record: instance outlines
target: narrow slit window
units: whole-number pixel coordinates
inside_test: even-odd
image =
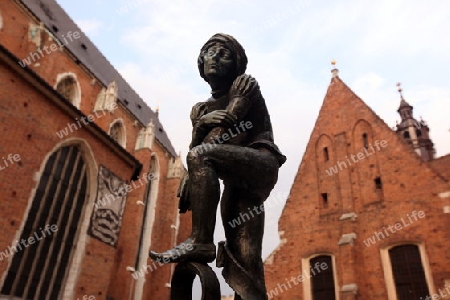
[[[365,133],[362,135],[364,147],[365,148],[367,149],[369,147],[368,138],[367,134]]]
[[[380,177],[376,177],[375,180],[374,179],[376,189],[382,189],[382,182]]]
[[[328,194],[326,193],[322,193],[321,195],[323,207],[328,207]]]
[[[323,148],[324,157],[324,161],[329,161],[329,155],[328,148],[326,147]]]

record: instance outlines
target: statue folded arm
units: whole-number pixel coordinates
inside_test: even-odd
[[[200,118],[199,121],[200,126],[206,122],[215,126],[215,127],[206,134],[201,142],[210,143],[215,143],[214,140],[217,137],[221,137],[227,130],[227,128],[233,128],[233,125],[237,125],[241,120],[242,122],[252,106],[258,94],[260,94],[258,82],[251,76],[246,74],[242,74],[235,79],[230,89],[229,96],[230,100],[225,110],[218,110],[205,115]],[[216,117],[218,118],[215,120],[221,120],[221,122],[210,123],[209,119]]]
[[[242,74],[235,79],[231,87],[230,92],[230,102],[226,109],[228,112],[234,116],[237,122],[242,121],[247,114],[255,99],[255,97],[259,92],[259,86],[256,80],[250,75],[246,74]]]
[[[230,101],[225,110],[216,110],[207,114],[207,106],[205,102],[199,102],[192,107],[190,116],[193,128],[192,131],[192,139],[189,148],[190,149],[203,143],[214,143],[214,138],[221,135],[226,131],[226,127],[230,127],[243,120],[251,107],[256,96],[259,92],[259,86],[256,80],[251,76],[246,74],[242,74],[235,79],[230,89]],[[188,176],[187,173],[180,184],[177,195],[180,199],[180,203],[179,208],[181,213],[185,212],[190,209],[188,182]]]

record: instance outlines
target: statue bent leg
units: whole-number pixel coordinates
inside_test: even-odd
[[[161,253],[152,252],[150,257],[170,262],[192,261],[205,262],[212,262],[215,258],[215,246],[213,242],[213,237],[216,220],[216,212],[220,197],[219,178],[224,181],[225,189],[222,197],[221,210],[228,248],[238,263],[251,274],[256,285],[265,292],[263,264],[261,257],[263,232],[264,232],[264,217],[263,204],[269,195],[277,180],[279,164],[276,158],[270,151],[263,148],[257,149],[246,147],[222,144],[206,149],[202,148],[203,152],[195,147],[189,152],[187,158],[189,177],[189,196],[192,212],[192,232],[190,238],[184,242],[183,248],[186,249],[186,244],[192,244],[192,251],[181,253],[176,251],[178,246],[171,250]]]

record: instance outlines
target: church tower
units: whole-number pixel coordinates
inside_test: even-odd
[[[407,142],[421,158],[425,161],[431,161],[435,156],[435,152],[434,145],[429,136],[429,128],[425,121],[421,119],[420,122],[413,118],[413,107],[407,102],[405,100],[403,96],[400,84],[397,84],[400,95],[401,100],[399,108],[397,110],[401,117],[401,121],[399,125],[397,122],[396,128],[397,126],[396,132],[399,137],[403,140]]]

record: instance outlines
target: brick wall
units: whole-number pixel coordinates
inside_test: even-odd
[[[436,290],[444,285],[444,280],[450,279],[450,255],[448,251],[450,214],[445,214],[443,208],[449,199],[438,197],[440,193],[450,190],[450,183],[420,159],[406,143],[401,142],[394,132],[356,95],[338,78],[334,78],[331,82],[287,201],[279,221],[282,243],[265,262],[267,290],[273,290],[302,273],[302,260],[316,254],[329,254],[335,257],[336,284],[340,290],[345,285],[356,283],[358,288],[357,295],[340,292],[340,299],[388,299],[381,258],[380,250],[398,243],[422,243],[425,247],[433,284]],[[390,225],[400,222],[403,217],[409,225],[373,245],[367,247],[363,241]],[[293,284],[274,299],[304,299],[304,284]],[[367,148],[369,155],[364,152],[363,133],[367,135],[368,142],[374,147],[376,141],[385,141],[384,147]],[[337,245],[343,235],[356,233],[353,244]],[[423,211],[426,217],[410,222],[407,218],[414,211]],[[339,220],[345,213],[356,213],[356,219]],[[351,160],[351,154],[356,155],[361,151],[365,154],[359,160],[355,157],[356,162]],[[326,171],[338,165],[337,173],[330,175]],[[377,190],[375,180],[379,176],[382,187]],[[324,147],[328,149],[329,160],[325,160]],[[322,198],[327,193],[327,204]]]
[[[39,171],[49,155],[60,143],[73,139],[81,141],[90,150],[93,160],[88,162],[93,169],[102,164],[119,177],[131,184],[130,180],[134,167],[114,151],[97,136],[83,126],[61,140],[55,133],[76,120],[52,101],[30,81],[23,69],[18,73],[12,70],[2,62],[0,66],[0,131],[2,135],[1,157],[10,154],[20,154],[21,161],[0,172],[0,187],[2,191],[0,198],[0,227],[2,231],[0,238],[0,251],[6,249],[20,232],[20,227],[27,216],[26,211],[33,191],[39,179],[36,175]],[[87,235],[86,246],[74,285],[74,298],[92,294],[98,299],[105,299],[107,294],[116,299],[127,299],[134,291],[136,282],[126,268],[135,265],[144,213],[144,207],[137,202],[145,200],[146,184],[134,189],[128,194],[117,247],[113,247]],[[156,201],[156,212],[151,240],[151,248],[160,250],[171,248],[177,241],[176,231],[170,226],[176,223],[178,202],[176,192],[180,178],[167,178],[169,162],[175,158],[156,140],[152,148],[135,151],[136,140],[141,129],[145,124],[136,123],[135,118],[128,110],[120,105],[114,112],[103,112],[94,121],[106,134],[113,120],[122,119],[126,135],[126,150],[137,158],[143,166],[141,174],[150,172],[151,155],[156,156],[159,166],[158,194]],[[88,71],[64,50],[59,50],[45,55],[29,67],[51,87],[55,86],[58,74],[69,72],[75,75],[81,90],[81,101],[80,110],[86,115],[92,114],[97,96],[104,86]],[[0,29],[0,43],[20,61],[36,51],[37,46],[29,37],[30,24],[40,24],[16,0],[2,1],[0,13],[3,18],[3,25]],[[146,275],[146,279],[143,298],[168,299],[170,290],[164,284],[170,282],[171,266],[164,266]],[[9,261],[1,261],[0,266],[0,285],[8,269]],[[48,33],[42,33],[42,46],[49,46],[55,42]],[[88,180],[96,186],[97,177],[93,176]]]

